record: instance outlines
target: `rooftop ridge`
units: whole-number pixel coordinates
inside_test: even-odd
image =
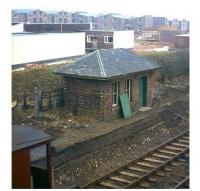
[[[89,53],[79,58],[75,63],[76,63],[76,62],[88,57],[89,56],[90,56],[97,53],[95,53],[96,51],[93,52]]]
[[[105,72],[105,71],[101,58],[99,50],[95,51],[97,54],[96,54],[98,61],[99,66],[101,71],[101,75],[104,77],[107,77],[106,73]]]

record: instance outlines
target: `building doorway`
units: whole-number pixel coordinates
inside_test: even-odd
[[[139,83],[139,106],[142,107],[146,107],[147,105],[147,78],[146,76],[142,76],[141,78],[140,76]]]

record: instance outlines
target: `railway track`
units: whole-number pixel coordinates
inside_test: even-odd
[[[173,170],[169,166],[175,166],[183,164],[188,162],[189,158],[189,131],[187,130],[166,142],[158,146],[152,150],[140,157],[105,175],[79,188],[85,188],[112,189],[117,188],[115,189],[130,188],[151,188],[152,184],[156,183],[160,177],[164,177],[166,175],[162,171],[169,172]],[[179,188],[182,186],[186,185],[186,182],[189,182],[189,177],[180,180],[180,176],[178,181],[176,181],[175,185],[171,188]]]
[[[187,177],[177,184],[174,188],[177,189],[189,188],[189,176],[187,176]]]

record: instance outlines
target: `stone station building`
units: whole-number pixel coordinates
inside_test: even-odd
[[[75,115],[80,115],[88,113],[93,114],[97,119],[105,121],[115,119],[121,116],[121,108],[119,98],[120,95],[127,93],[130,102],[130,106],[133,113],[141,107],[151,106],[152,102],[156,79],[156,75],[159,68],[159,65],[150,61],[146,58],[136,54],[130,49],[120,49],[103,49],[97,50],[81,58],[74,63],[65,65],[58,69],[56,73],[63,76],[64,80],[64,92],[67,109]]]

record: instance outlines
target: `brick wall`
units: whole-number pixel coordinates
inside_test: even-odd
[[[159,38],[159,42],[172,42],[172,44],[175,40],[175,36],[180,34],[181,33],[177,30],[161,30],[160,33]]]
[[[93,49],[93,47],[94,47],[92,42],[87,42],[87,35],[95,35],[93,36],[97,38],[96,42],[97,40],[97,47],[94,49],[104,49],[113,48],[113,43],[104,43],[104,36],[113,36],[113,32],[101,31],[87,31],[85,37],[85,45],[86,49]]]
[[[102,85],[102,81],[94,80],[82,79],[65,77],[64,80],[64,91],[66,102],[67,110],[72,113],[76,115],[80,115],[88,113],[90,113],[98,116],[100,113],[100,94]]]
[[[115,82],[119,82],[119,90],[120,94],[125,93],[125,81],[129,79],[131,80],[132,91],[131,93],[132,97],[131,102],[131,106],[132,112],[138,111],[139,106],[139,78],[142,76],[147,76],[147,106],[152,106],[153,91],[155,87],[155,83],[156,73],[154,72],[145,72],[147,73],[136,74],[138,75],[133,74],[110,80],[105,81],[86,79],[82,79],[65,77],[64,82],[64,90],[66,99],[66,103],[68,111],[74,113],[72,114],[80,115],[88,113],[93,114],[97,119],[107,121],[118,118],[121,114],[121,110],[119,106],[112,106],[112,84]]]
[[[102,110],[103,115],[103,119],[106,121],[114,119],[120,116],[121,114],[120,107],[118,106],[112,106],[112,84],[115,82],[119,82],[120,94],[126,93],[125,92],[125,81],[130,79],[131,81],[131,88],[132,92],[131,93],[132,97],[131,102],[131,108],[133,113],[139,109],[139,78],[143,76],[147,76],[147,106],[151,106],[152,104],[153,94],[155,86],[156,74],[155,72],[147,72],[145,73],[138,74],[136,75],[134,74],[122,77],[112,80],[110,80],[104,83],[103,96]]]
[[[61,24],[46,24],[42,23],[44,24],[24,24],[24,31],[27,32],[45,33],[49,33],[63,32],[79,32],[83,30],[89,30],[90,28],[90,24],[62,24],[62,27]]]
[[[189,48],[189,37],[185,36],[176,36],[175,39],[175,48]]]

